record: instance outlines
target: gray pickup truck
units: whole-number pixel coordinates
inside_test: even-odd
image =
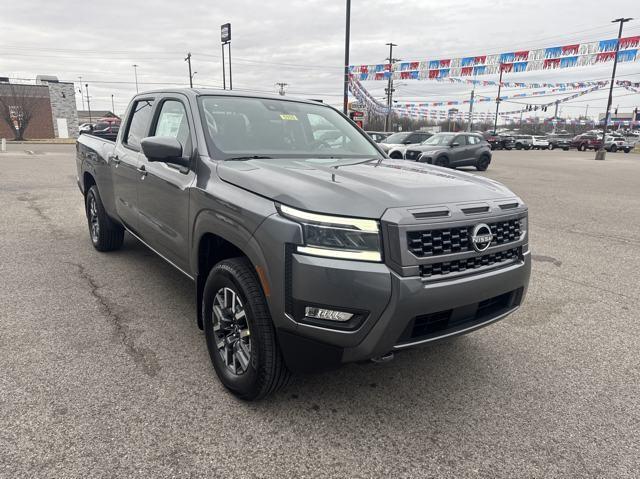
[[[389,159],[364,132],[334,108],[313,101],[189,89],[143,93],[133,97],[115,142],[83,134],[77,142],[78,184],[83,195],[91,241],[98,252],[120,249],[126,231],[195,282],[198,326],[203,329],[214,370],[225,387],[244,400],[261,398],[284,386],[292,372],[322,370],[353,361],[390,359],[398,351],[454,335],[466,333],[495,322],[516,310],[523,301],[530,276],[527,209],[523,201],[501,184],[479,176],[430,165]]]

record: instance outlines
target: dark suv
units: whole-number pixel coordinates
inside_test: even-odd
[[[513,136],[500,134],[496,135],[494,131],[488,131],[483,134],[484,139],[488,142],[491,149],[494,150],[500,149],[509,150],[513,149],[515,146],[515,139]]]
[[[405,152],[405,159],[427,163],[445,167],[474,166],[481,171],[485,171],[489,166],[491,159],[491,149],[488,142],[478,134],[468,133],[438,133],[419,145],[411,147]]]

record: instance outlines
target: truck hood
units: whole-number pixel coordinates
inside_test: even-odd
[[[242,161],[226,161],[218,164],[217,174],[224,181],[277,202],[297,208],[320,213],[370,218],[380,218],[388,208],[422,206],[485,200],[496,200],[515,197],[513,193],[498,182],[471,174],[402,160],[373,160],[341,165],[326,159],[288,159],[254,159]]]

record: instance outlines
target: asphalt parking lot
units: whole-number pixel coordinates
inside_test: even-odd
[[[605,162],[593,161],[594,152],[534,151],[496,152],[487,176],[505,182],[529,204],[534,275],[522,310],[505,320],[474,333],[401,354],[388,364],[353,364],[331,373],[297,378],[286,390],[265,401],[247,404],[232,398],[215,379],[202,335],[195,322],[194,286],[190,281],[129,236],[121,252],[98,254],[90,245],[80,193],[75,183],[74,145],[12,145],[0,158],[0,477],[10,477],[444,477],[637,477],[640,472],[640,209],[640,154],[609,154]]]

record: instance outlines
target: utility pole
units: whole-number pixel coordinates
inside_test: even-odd
[[[468,132],[471,132],[472,128],[473,118],[474,94],[475,96],[475,84],[470,96],[469,119],[467,129]]]
[[[497,128],[498,116],[500,101],[501,90],[502,82],[503,69],[503,65],[501,62],[499,65],[500,69],[499,84],[498,92],[496,100],[496,109],[494,123],[494,132],[493,130],[494,135],[497,134]]]
[[[191,53],[189,52],[184,60],[185,61],[188,63],[189,78],[189,82],[190,88],[193,88],[193,76],[191,66]]]
[[[351,0],[346,0],[346,17],[345,40],[344,72],[343,99],[343,112],[346,116],[348,112],[348,92],[349,80],[349,69],[350,31],[350,24],[351,4]]]
[[[624,22],[625,23],[634,19],[632,18],[624,18],[620,17],[612,21],[612,23],[619,23],[619,30],[615,49],[615,53],[609,92],[603,127],[602,142],[600,149],[597,151],[595,159],[598,160],[605,160],[606,150],[604,150],[604,144],[608,125],[611,106],[612,102],[613,88],[614,87],[620,41],[622,34]]]
[[[281,82],[276,82],[276,84],[279,88],[279,92],[278,90],[279,95],[284,96],[285,96],[285,89],[288,85],[287,83]]]
[[[588,119],[588,114],[589,106],[587,103],[585,110],[585,119]]]
[[[88,108],[89,118],[89,123],[92,123],[92,118],[90,104],[90,98],[89,94],[88,83],[85,84],[86,90],[87,104]]]
[[[393,47],[398,45],[393,43],[388,43],[385,45],[389,46],[389,58],[388,56],[389,74],[388,85],[386,90],[387,96],[387,103],[388,111],[385,120],[385,131],[390,131],[391,123],[391,112],[393,91],[393,65],[395,61],[393,57]]]
[[[137,64],[133,64],[135,80],[136,89],[136,93],[139,93],[138,83],[137,70],[138,65]]]
[[[112,111],[113,114],[115,114],[114,99],[114,94],[111,94]]]

